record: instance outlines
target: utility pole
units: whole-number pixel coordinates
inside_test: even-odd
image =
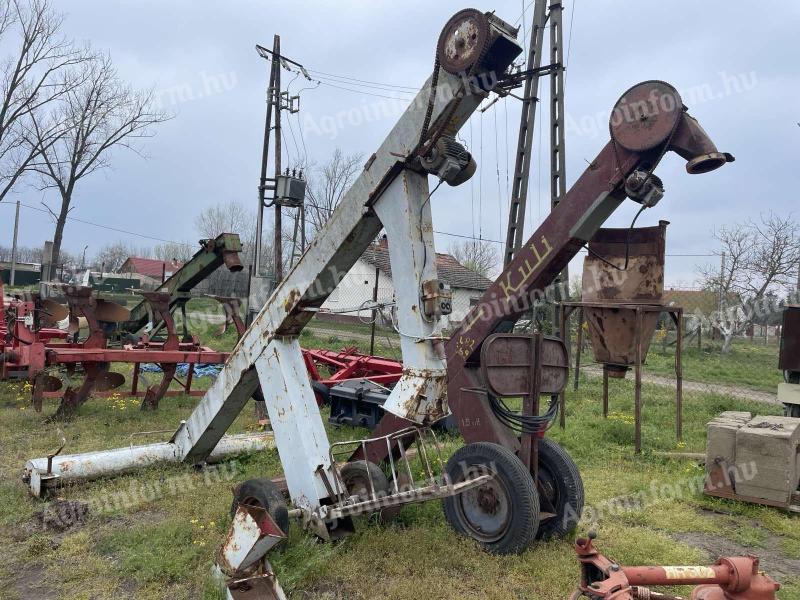
[[[282,224],[282,208],[285,201],[279,198],[278,182],[282,167],[282,144],[281,117],[283,109],[295,114],[299,109],[299,96],[290,97],[288,92],[281,92],[281,69],[285,68],[299,71],[310,81],[310,76],[303,65],[280,54],[280,35],[274,35],[272,51],[260,45],[255,46],[259,56],[272,62],[267,90],[267,105],[258,192],[257,226],[255,248],[256,253],[252,278],[249,287],[251,292],[248,298],[248,324],[263,305],[271,292],[283,279]],[[269,281],[262,261],[263,255],[263,238],[264,210],[270,207],[274,207],[274,223],[272,276]],[[273,177],[268,177],[270,153],[270,138],[274,135],[275,148]],[[300,206],[301,248],[305,249],[305,213]],[[295,237],[298,226],[296,221],[295,226]]]
[[[269,81],[267,89],[267,106],[265,123],[260,175],[258,191],[259,201],[258,205],[255,265],[255,276],[260,277],[264,276],[262,261],[262,240],[264,209],[268,207],[267,202],[267,192],[275,190],[274,181],[270,186],[267,176],[269,161],[269,142],[272,131],[273,108],[279,108],[279,102],[275,102],[279,95],[279,88],[275,83],[279,76],[280,66],[278,60],[272,60]],[[279,35],[274,35],[273,51],[280,46]],[[278,170],[280,162],[278,158]]]
[[[563,36],[563,27],[562,18],[563,6],[560,0],[551,0],[549,17],[550,21],[550,44],[551,50],[550,63],[557,66],[550,76],[550,96],[551,108],[550,112],[551,136],[551,211],[555,209],[566,192],[564,112],[565,108],[564,99]],[[560,311],[557,304],[565,300],[569,300],[569,272],[567,266],[555,280],[556,290],[552,321],[554,334],[560,331]],[[567,286],[565,292],[562,296],[561,285]]]
[[[273,49],[273,65],[275,69],[275,76],[273,89],[275,112],[275,179],[281,174],[282,141],[281,134],[281,79],[280,50],[280,36],[275,34]],[[283,279],[282,224],[282,206],[275,202],[274,211],[274,246],[273,250],[274,258],[274,285],[277,286]]]
[[[525,216],[535,122],[538,90],[541,73],[540,71],[544,34],[547,17],[547,0],[536,0],[527,61],[527,70],[532,72],[525,79],[521,116],[509,213],[504,261],[504,267],[510,263],[514,255],[520,248],[523,240]]]
[[[538,89],[541,75],[550,76],[550,169],[551,210],[555,208],[566,191],[564,112],[564,87],[562,3],[558,0],[535,0],[527,64],[522,109],[508,222],[504,261],[506,267],[523,244],[526,205],[533,143]],[[550,66],[541,67],[546,24],[549,20],[550,26]],[[564,299],[559,291],[562,284],[569,285],[569,274],[566,268],[556,279],[556,303],[569,297],[568,287]],[[552,321],[554,333],[560,330],[558,306],[554,306]]]
[[[15,222],[14,227],[12,247],[12,261],[9,283],[10,287],[15,285],[15,280],[17,259],[17,246],[19,222],[20,206],[20,202],[18,199],[16,203]]]

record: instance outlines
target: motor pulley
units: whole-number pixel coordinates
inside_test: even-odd
[[[452,136],[441,135],[427,155],[421,158],[420,164],[425,171],[434,175],[445,181],[451,186],[457,186],[465,182],[472,177],[477,169],[477,165],[470,152]]]
[[[652,173],[637,169],[632,174],[627,177],[625,184],[625,192],[628,197],[648,208],[652,208],[663,198],[665,191],[662,180],[657,176]]]

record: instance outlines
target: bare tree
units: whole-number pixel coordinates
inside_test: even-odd
[[[322,168],[311,165],[307,169],[306,212],[306,223],[312,237],[324,227],[333,211],[351,186],[363,165],[362,154],[344,155],[341,149],[337,148],[327,163]]]
[[[59,33],[63,18],[53,12],[47,0],[3,0],[0,4],[0,47],[8,48],[9,52],[0,64],[0,202],[11,191],[44,147],[50,147],[64,132],[65,122],[51,121],[49,126],[39,128],[39,138],[32,141],[32,131],[38,115],[47,110],[50,104],[74,88],[80,81],[80,71],[73,68],[89,59],[87,53],[77,48]]]
[[[204,238],[214,238],[223,233],[235,233],[239,235],[243,245],[242,260],[244,264],[253,264],[254,256],[256,229],[256,219],[254,210],[250,210],[240,202],[233,201],[226,203],[221,203],[205,208],[195,219],[195,231]],[[270,248],[263,248],[271,257],[271,244],[264,244]],[[270,264],[268,261],[263,264]],[[262,256],[262,261],[266,259]]]
[[[67,217],[71,209],[76,186],[80,180],[96,171],[109,166],[112,150],[119,147],[137,151],[135,140],[153,135],[152,126],[167,119],[166,115],[154,109],[152,92],[138,92],[122,82],[108,57],[99,57],[80,64],[80,83],[61,96],[50,115],[49,122],[66,124],[68,128],[54,143],[48,144],[43,135],[47,127],[35,121],[40,157],[31,168],[41,175],[42,189],[56,189],[60,195],[61,205],[58,211],[52,211],[56,224],[53,240],[53,263],[57,265]]]
[[[494,244],[490,242],[479,240],[465,240],[461,242],[451,244],[450,248],[450,252],[461,264],[487,278],[493,274],[498,264],[499,256],[498,248]]]
[[[101,248],[95,256],[93,260],[93,265],[95,269],[107,272],[115,271],[120,268],[127,258],[131,256],[141,255],[142,253],[122,242],[115,243],[106,245]]]
[[[770,213],[755,221],[749,221],[721,229],[713,234],[722,247],[716,254],[725,256],[722,267],[709,266],[701,269],[701,280],[705,288],[715,291],[719,299],[720,309],[714,324],[724,336],[722,353],[729,353],[733,337],[743,331],[758,318],[765,316],[758,313],[764,303],[774,304],[780,293],[794,286],[800,257],[800,225],[791,215],[783,216]]]
[[[255,232],[254,225],[255,220],[254,211],[248,210],[242,203],[234,201],[226,203],[221,203],[205,208],[195,219],[195,229],[197,233],[205,238],[214,238],[223,233],[236,233],[245,238],[250,235],[250,231]]]
[[[245,267],[254,265],[255,259],[256,218],[254,210],[250,210],[240,202],[234,202],[221,203],[205,208],[195,219],[195,228],[198,234],[204,238],[213,238],[223,233],[237,233],[240,237],[243,248],[239,258]],[[246,275],[231,273],[226,268],[220,268],[208,278],[204,284],[208,292],[225,295],[245,295],[247,286]],[[267,235],[262,246],[262,264],[272,264],[272,246]]]
[[[191,258],[195,251],[189,244],[176,242],[166,242],[153,247],[151,254],[154,259],[170,262],[185,262]]]

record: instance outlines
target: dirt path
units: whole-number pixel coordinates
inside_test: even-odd
[[[768,404],[778,404],[776,393],[772,393],[723,384],[716,384],[692,381],[684,379],[683,384],[684,393],[689,392],[711,393],[730,396],[736,398]],[[362,333],[316,326],[308,326],[309,330],[317,336],[334,336],[344,340],[349,339],[365,341],[370,341],[370,335]],[[675,388],[675,377],[670,377],[650,374],[646,372],[643,375],[643,382],[671,388]],[[591,376],[599,376],[603,373],[600,366],[590,365],[592,366],[583,366],[581,370]],[[382,333],[378,333],[375,338],[382,339],[386,335]]]
[[[746,400],[769,404],[778,404],[777,396],[773,393],[755,390],[729,385],[691,381],[683,379],[683,393],[692,392],[711,393],[730,396]],[[649,374],[645,372],[642,377],[643,382],[656,385],[673,388],[675,387],[675,377],[671,377]],[[581,371],[592,376],[602,376],[602,368],[595,365],[581,367]]]

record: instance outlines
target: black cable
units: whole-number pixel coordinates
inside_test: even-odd
[[[430,201],[432,196],[440,187],[444,180],[441,178],[434,188],[428,195],[428,196],[421,206],[419,214],[419,222],[418,226],[420,233],[420,237],[422,237],[422,225],[424,208]],[[420,273],[420,277],[422,277],[427,263],[427,244],[423,243],[423,264]],[[420,278],[418,286],[421,293],[422,282]]]
[[[554,422],[559,410],[558,395],[553,395],[547,411],[542,415],[523,415],[510,409],[501,399],[487,393],[491,410],[499,421],[517,433],[522,434],[535,435],[543,432],[550,428]]]
[[[619,271],[626,271],[629,265],[630,251],[630,239],[631,233],[639,216],[648,206],[642,205],[638,212],[637,212],[628,229],[626,236],[626,241],[625,262],[623,267],[619,267],[614,264],[590,249],[587,244],[583,246],[589,254],[600,260],[604,263]]]

